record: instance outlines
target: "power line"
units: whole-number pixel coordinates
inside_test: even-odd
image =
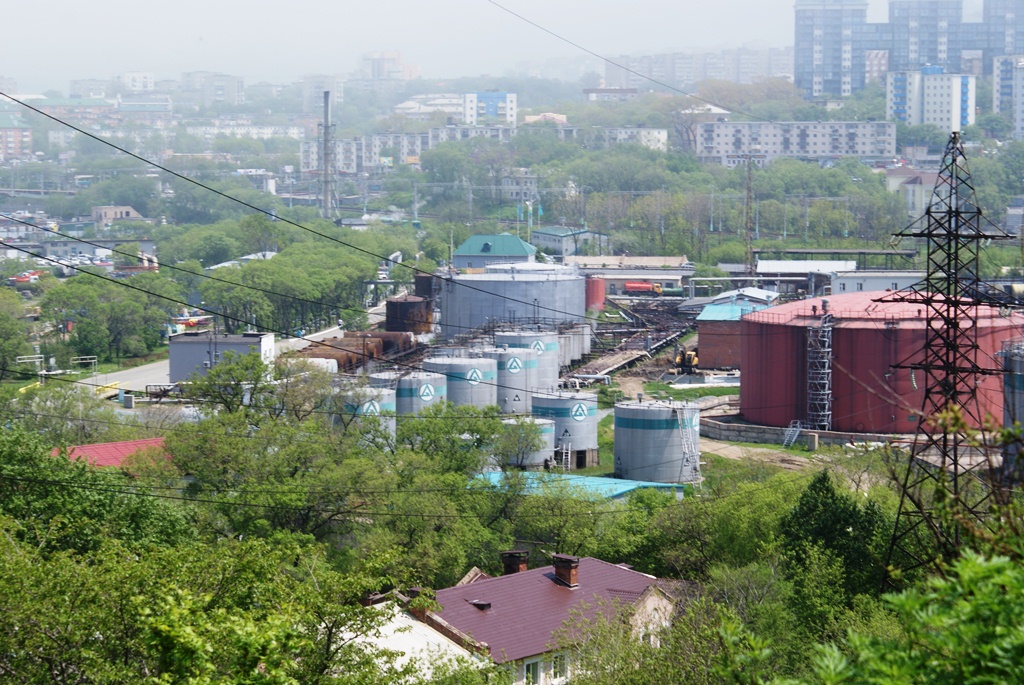
[[[212,275],[205,272],[195,272],[175,265],[165,264],[160,264],[160,268],[166,268],[193,276],[207,279],[244,289],[262,293],[276,297],[318,306],[332,310],[356,313],[367,313],[362,309],[335,305],[294,295],[284,294],[254,285],[240,283]],[[90,240],[42,227],[12,216],[8,218],[12,221],[37,230],[45,230],[61,237],[98,248],[108,249],[115,254],[135,258],[137,255],[104,246]],[[453,324],[449,327],[470,330],[474,328]],[[399,321],[419,323],[418,320],[400,318]],[[62,266],[59,261],[44,257],[46,259]],[[85,269],[75,268],[78,272]],[[206,310],[201,307],[194,308]]]
[[[730,110],[734,113],[749,117],[756,120],[771,123],[775,123],[770,120],[760,116],[734,108],[727,108],[715,102],[685,91],[623,65],[563,36],[548,28],[500,4],[494,0],[486,0],[492,5],[543,32],[577,49],[638,77],[670,90],[712,106]]]
[[[228,194],[143,157],[117,145],[109,140],[74,125],[14,97],[4,92],[0,92],[0,96],[67,128],[92,139],[174,177],[275,220],[297,228],[379,260],[388,261],[387,257],[313,229]],[[464,282],[459,282],[449,279],[449,282],[490,296],[501,297],[506,300],[538,309],[572,317],[577,315],[536,303],[505,296]],[[433,274],[408,264],[402,265],[414,272],[435,277]],[[599,319],[583,315],[583,319],[597,321]]]
[[[83,273],[107,282],[134,290],[150,296],[166,300],[175,304],[186,307],[193,307],[188,302],[165,295],[152,292],[123,280],[111,278],[94,272],[90,270],[84,270]],[[328,343],[303,336],[294,336],[298,339],[326,348],[347,352],[371,361],[376,360],[372,355],[355,349],[349,349],[335,346]],[[391,364],[416,371],[439,374],[449,378],[462,379],[456,374],[428,370],[423,367],[395,360],[389,360]],[[22,247],[8,243],[6,247],[23,253],[33,257],[54,263],[59,263],[54,258],[46,257]],[[201,310],[241,324],[249,325],[251,321],[203,307],[199,307]],[[477,384],[492,386],[497,388],[519,392],[520,388],[500,384],[496,382],[482,380]],[[262,326],[267,333],[276,333],[282,335],[290,335],[285,331],[267,326]]]

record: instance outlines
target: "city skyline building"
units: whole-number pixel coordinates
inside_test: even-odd
[[[846,97],[863,88],[869,76],[880,77],[880,53],[886,53],[886,72],[913,72],[931,66],[941,67],[946,74],[966,72],[965,66],[978,65],[988,75],[997,56],[1024,54],[1024,7],[1019,0],[984,0],[981,23],[964,21],[964,0],[889,0],[888,21],[870,24],[867,20],[868,1],[864,0],[797,0],[794,16],[794,82],[805,96],[814,99]]]

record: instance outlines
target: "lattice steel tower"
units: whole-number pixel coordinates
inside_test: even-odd
[[[989,464],[985,451],[973,444],[964,431],[935,422],[935,418],[952,407],[960,411],[967,425],[982,426],[982,418],[977,393],[980,377],[1001,372],[997,369],[983,367],[979,362],[977,326],[979,302],[979,253],[983,242],[996,237],[981,230],[981,217],[959,135],[955,131],[949,139],[924,223],[917,223],[896,236],[923,239],[927,247],[927,273],[924,281],[883,300],[916,303],[925,311],[926,323],[924,348],[902,364],[923,387],[924,397],[915,440],[901,476],[901,499],[889,550],[889,561],[907,570],[934,562],[937,554],[948,560],[959,552],[964,522],[982,523],[991,491],[982,475]],[[962,522],[937,510],[939,500],[962,518]]]

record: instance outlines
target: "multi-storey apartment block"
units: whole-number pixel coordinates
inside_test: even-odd
[[[891,160],[896,154],[896,125],[888,122],[830,122],[715,122],[699,124],[697,153],[702,161],[716,162],[728,166],[746,165],[748,158],[760,166],[782,157],[812,160],[819,160],[850,156],[866,160]]]
[[[909,125],[932,124],[946,131],[959,131],[975,122],[975,77],[970,75],[942,73],[942,67],[932,66],[917,71],[903,72],[892,72],[887,75],[886,94],[887,120],[900,121]]]

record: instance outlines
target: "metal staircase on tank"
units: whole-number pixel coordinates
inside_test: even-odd
[[[798,438],[803,428],[801,421],[797,420],[792,420],[785,432],[782,445],[785,449],[793,446]]]
[[[834,321],[833,316],[828,310],[827,300],[822,300],[821,317],[817,325],[808,327],[807,332],[807,419],[803,428],[828,431],[832,429],[832,333]],[[812,311],[817,313],[817,307],[812,306]]]
[[[563,470],[567,472],[571,470],[571,462],[572,456],[571,443],[562,443],[559,454],[558,463]]]
[[[701,482],[700,457],[699,449],[693,439],[693,433],[686,428],[686,417],[683,408],[677,408],[675,412],[683,450],[683,453],[678,482]],[[684,479],[687,474],[689,470],[689,478]]]

